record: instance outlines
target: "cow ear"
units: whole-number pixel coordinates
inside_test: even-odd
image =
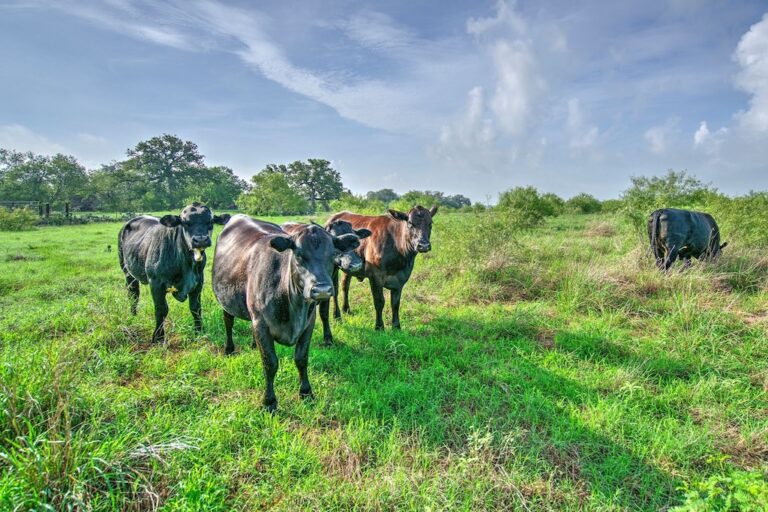
[[[436,215],[439,205],[433,205],[429,211],[432,218],[433,217]]]
[[[360,240],[367,238],[372,235],[372,232],[368,229],[364,228],[360,228],[362,229],[355,230],[355,233]]]
[[[164,216],[160,218],[160,223],[167,227],[175,227],[179,226],[182,222],[180,216],[176,215],[169,215]]]
[[[278,235],[270,239],[270,246],[277,251],[282,252],[288,249],[292,250],[296,248],[294,241],[290,237]]]
[[[401,221],[406,221],[408,220],[408,216],[404,213],[393,209],[389,209],[387,210],[389,214],[393,219]]]
[[[721,246],[720,244],[720,249],[722,250],[724,248],[728,245],[728,242],[724,242]]]
[[[214,215],[213,219],[213,223],[223,225],[227,223],[230,219],[232,215],[224,213],[226,214],[218,215]]]
[[[360,242],[358,236],[353,234],[347,234],[332,238],[334,245],[340,252],[345,252],[356,249],[360,246]]]

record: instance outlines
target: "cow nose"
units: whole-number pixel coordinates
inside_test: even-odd
[[[198,248],[208,248],[211,244],[211,238],[208,236],[200,236],[196,235],[192,237],[192,243],[193,247]]]
[[[329,299],[333,294],[334,290],[333,285],[330,284],[326,285],[316,285],[311,288],[310,296],[314,300],[322,300]]]
[[[362,261],[358,261],[360,262],[354,262],[349,265],[349,271],[352,272],[357,272],[361,270],[362,268]]]
[[[430,251],[431,249],[431,243],[427,242],[420,242],[417,248],[419,252],[425,253]]]

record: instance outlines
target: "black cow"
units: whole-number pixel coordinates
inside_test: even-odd
[[[225,224],[230,217],[227,213],[216,217],[207,206],[194,203],[183,209],[180,215],[166,215],[161,218],[142,216],[131,219],[120,230],[118,238],[118,253],[120,265],[125,275],[131,303],[131,311],[135,316],[140,293],[140,283],[149,284],[154,304],[156,322],[152,342],[165,341],[164,321],[168,311],[166,295],[169,291],[181,303],[189,297],[189,306],[194,320],[195,330],[201,331],[201,307],[200,296],[203,285],[203,272],[206,261],[204,250],[211,245],[211,235],[214,223]]]
[[[273,412],[277,405],[273,384],[278,365],[274,342],[295,347],[294,358],[300,377],[299,395],[304,398],[313,396],[307,373],[309,345],[315,321],[316,301],[327,300],[333,295],[331,274],[338,251],[344,252],[356,248],[360,242],[357,236],[350,234],[335,237],[318,225],[302,225],[290,235],[274,224],[253,219],[244,215],[235,215],[217,239],[213,272],[213,290],[223,309],[226,334],[226,355],[234,351],[232,328],[235,317],[252,321],[253,343],[260,349],[266,384],[264,406]]]
[[[718,226],[713,217],[707,213],[670,208],[655,210],[648,219],[648,231],[651,249],[655,257],[658,268],[668,270],[674,263],[678,257],[685,260],[685,267],[690,265],[692,256],[698,259],[716,259],[728,242],[720,244],[720,234]]]
[[[335,267],[333,271],[334,283],[334,287],[338,282],[337,273],[340,269],[345,272],[358,272],[362,269],[363,261],[353,248],[347,251],[338,253],[334,261]],[[349,222],[342,220],[336,220],[327,224],[325,228],[331,235],[336,237],[347,234],[354,234],[361,240],[371,236],[371,231],[367,229],[363,228],[355,230]],[[333,342],[332,332],[329,320],[329,309],[330,301],[324,300],[319,303],[320,314],[323,325],[323,332],[324,336],[323,343],[326,346],[331,346]],[[285,231],[291,234],[306,224],[291,222],[280,225]],[[334,301],[338,310],[337,297],[337,293],[334,293]]]

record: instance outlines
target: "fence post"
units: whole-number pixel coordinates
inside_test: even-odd
[[[70,204],[71,203],[67,202],[65,204],[65,215],[66,219],[70,219]]]
[[[50,203],[46,203],[45,206],[45,217],[48,218],[49,218],[50,214]]]
[[[39,216],[42,217],[43,217],[44,214],[42,202],[38,204]]]

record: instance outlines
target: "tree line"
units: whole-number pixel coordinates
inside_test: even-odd
[[[345,188],[340,174],[327,159],[311,159],[284,164],[268,164],[248,181],[237,176],[231,168],[224,166],[208,166],[195,143],[168,133],[140,142],[126,151],[126,158],[88,171],[74,156],[59,154],[51,156],[0,149],[0,201],[36,201],[49,204],[60,210],[68,202],[72,211],[94,211],[127,212],[172,210],[194,201],[199,201],[218,209],[239,209],[253,215],[301,215],[330,210],[354,210],[362,213],[381,214],[389,207],[407,211],[411,206],[419,204],[463,211],[481,211],[487,209],[487,204],[475,203],[462,194],[451,195],[431,190],[412,190],[400,195],[389,187],[357,195]],[[600,211],[603,203],[588,194],[580,194],[566,201],[552,193],[540,195],[533,187],[519,187],[500,193],[497,208],[504,210],[520,210],[524,223],[535,224],[537,219],[567,211],[590,213]]]

